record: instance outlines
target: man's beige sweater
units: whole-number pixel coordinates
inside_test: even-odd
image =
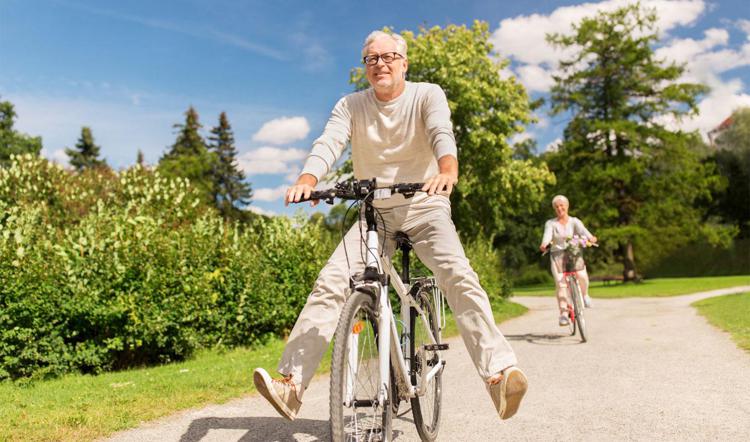
[[[321,136],[316,140],[301,172],[315,176],[319,181],[330,171],[350,140],[352,148],[352,159],[355,179],[376,178],[379,185],[412,182],[422,182],[439,173],[437,160],[444,155],[458,155],[446,96],[440,87],[434,84],[406,82],[404,92],[394,100],[386,102],[378,101],[372,88],[347,95],[337,102]],[[404,204],[404,200],[399,196],[378,203],[378,207],[389,207]],[[426,195],[418,194],[414,200],[421,200]]]

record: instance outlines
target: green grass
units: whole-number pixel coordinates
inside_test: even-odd
[[[591,283],[590,295],[595,298],[653,297],[660,297],[681,295],[736,286],[750,285],[750,275],[737,276],[706,277],[692,278],[669,278],[649,279],[637,284],[631,283],[617,283],[606,285],[600,282]],[[514,296],[554,296],[554,286],[550,284],[542,286],[520,287],[514,289]]]
[[[263,367],[273,374],[285,344],[282,340],[275,340],[257,348],[226,351],[202,351],[189,361],[161,366],[92,376],[82,375],[70,375],[59,379],[29,383],[0,382],[0,441],[84,441],[93,440],[121,430],[136,427],[142,422],[172,414],[180,410],[228,401],[254,391],[251,378],[251,370],[256,367]],[[523,314],[527,309],[519,304],[493,299],[493,308],[497,322]],[[457,335],[455,323],[449,315],[444,337]],[[330,349],[319,368],[318,373],[326,373],[330,366]]]
[[[700,314],[706,317],[711,324],[721,329],[730,333],[734,341],[743,349],[750,352],[750,292],[736,294],[710,298],[695,302],[692,305],[697,308]]]

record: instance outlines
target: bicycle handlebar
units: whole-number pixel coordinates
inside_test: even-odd
[[[337,198],[345,200],[359,200],[388,198],[392,193],[401,194],[406,198],[411,198],[417,192],[422,191],[423,183],[403,183],[382,187],[378,187],[374,178],[370,180],[351,180],[338,183],[332,189],[318,190],[313,190],[308,198],[302,197],[297,203],[313,200],[323,200],[329,204],[333,204],[333,200]]]

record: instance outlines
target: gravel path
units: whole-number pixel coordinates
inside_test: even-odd
[[[712,327],[688,305],[697,299],[750,290],[749,286],[676,297],[652,298],[594,299],[594,308],[586,312],[590,341],[582,345],[576,337],[567,336],[558,325],[554,298],[522,297],[513,300],[531,308],[527,314],[501,324],[501,330],[512,343],[531,386],[518,415],[507,421],[499,421],[460,339],[452,339],[443,384],[444,407],[439,440],[454,442],[488,440],[723,440],[747,440],[750,433],[750,355],[736,347],[727,334]],[[274,410],[257,395],[235,400],[228,403],[185,412],[115,435],[107,440],[115,442],[156,441],[208,442],[213,441],[309,441],[328,440],[328,377],[320,377],[309,387],[299,418],[291,423],[277,416]],[[406,414],[394,421],[397,442],[419,441],[410,414]]]

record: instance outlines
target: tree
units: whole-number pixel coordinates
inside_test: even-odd
[[[107,167],[106,161],[99,158],[100,152],[100,147],[95,144],[91,129],[88,127],[82,127],[81,135],[74,149],[66,148],[65,151],[70,160],[70,164],[79,172],[85,169],[92,169],[100,167]]]
[[[158,169],[168,177],[179,177],[188,178],[193,186],[200,191],[204,202],[212,202],[214,195],[214,189],[213,172],[216,161],[216,155],[208,151],[207,147],[199,131],[201,127],[198,115],[192,105],[185,113],[186,118],[184,124],[174,124],[175,128],[179,129],[177,138],[170,150],[159,161]]]
[[[138,149],[137,154],[136,164],[137,164],[142,167],[145,167],[145,159],[142,150]]]
[[[252,191],[249,183],[245,182],[245,174],[237,168],[237,154],[233,133],[225,112],[221,112],[219,119],[219,125],[213,128],[209,137],[210,145],[210,151],[214,153],[217,159],[213,173],[214,201],[217,207],[226,220],[236,216],[238,211],[237,204],[246,205],[250,203],[252,195]]]
[[[524,88],[512,78],[500,78],[499,71],[508,64],[507,60],[497,62],[492,54],[493,47],[489,40],[488,24],[476,20],[472,27],[450,25],[446,27],[420,28],[418,36],[409,30],[401,33],[408,45],[409,70],[407,75],[410,81],[435,83],[442,87],[448,99],[458,151],[460,168],[459,183],[451,197],[454,222],[463,236],[469,238],[480,236],[488,238],[502,235],[508,227],[509,218],[532,211],[544,193],[544,185],[555,179],[544,164],[535,165],[531,160],[513,160],[513,151],[506,140],[530,121],[530,103]],[[368,87],[363,67],[352,70],[351,81],[360,90]]]
[[[17,115],[13,104],[8,101],[0,101],[0,166],[4,165],[8,163],[11,155],[30,153],[38,156],[42,148],[42,142],[41,137],[34,137],[14,131],[14,121]]]
[[[738,226],[740,232],[739,236],[745,238],[750,236],[750,106],[738,109],[732,113],[730,126],[719,134],[716,139],[717,151],[714,155],[714,160],[721,175],[727,179],[728,183],[725,191],[716,193],[716,207],[715,211],[724,221]]]
[[[557,47],[572,51],[572,58],[560,62],[561,74],[554,76],[555,84],[551,90],[552,114],[571,114],[559,152],[550,156],[550,165],[559,180],[558,190],[567,195],[577,213],[582,215],[605,243],[615,245],[612,251],[623,264],[623,276],[627,281],[637,277],[635,250],[638,244],[645,246],[639,256],[653,260],[702,233],[715,239],[721,231],[703,223],[705,211],[695,206],[697,200],[710,197],[710,191],[721,184],[711,165],[701,162],[696,146],[700,144],[698,133],[686,133],[669,127],[667,120],[678,121],[684,115],[697,113],[697,97],[708,90],[704,85],[676,82],[685,68],[656,58],[651,45],[659,39],[654,28],[657,18],[654,12],[635,4],[610,12],[601,12],[574,25],[571,35],[551,34],[547,40]]]

